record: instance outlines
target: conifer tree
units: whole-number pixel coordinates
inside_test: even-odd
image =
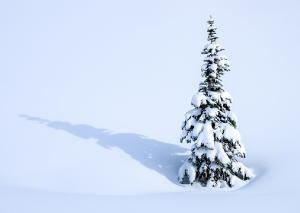
[[[194,108],[186,113],[182,128],[181,142],[193,143],[190,155],[179,170],[179,179],[180,183],[185,184],[199,183],[203,186],[223,187],[226,186],[232,187],[237,179],[247,180],[254,176],[251,171],[240,162],[238,158],[245,158],[245,150],[241,140],[239,132],[237,129],[237,119],[231,109],[232,99],[229,93],[223,87],[221,78],[225,72],[231,71],[227,57],[219,54],[224,50],[217,42],[216,29],[214,23],[214,19],[210,16],[208,22],[208,42],[201,53],[205,55],[203,67],[201,68],[203,80],[200,84],[198,92],[193,96],[191,104]]]

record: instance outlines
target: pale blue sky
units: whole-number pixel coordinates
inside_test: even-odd
[[[7,113],[25,113],[52,118],[89,123],[115,130],[135,132],[171,141],[176,143],[180,134],[180,124],[186,111],[190,108],[190,99],[197,89],[200,81],[200,67],[202,63],[201,49],[206,42],[206,21],[209,13],[215,17],[221,44],[226,48],[226,53],[232,65],[232,72],[225,75],[225,86],[234,98],[234,109],[240,120],[240,128],[248,146],[255,135],[269,129],[268,135],[284,126],[287,131],[290,123],[295,123],[299,116],[299,101],[297,100],[299,88],[299,61],[298,57],[299,41],[299,3],[294,1],[118,1],[52,1],[0,1],[0,24],[1,28],[0,41],[0,92],[2,106]],[[255,121],[260,123],[253,127]],[[99,118],[96,122],[95,116]]]

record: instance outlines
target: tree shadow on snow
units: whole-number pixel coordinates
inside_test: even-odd
[[[177,171],[185,157],[184,153],[188,150],[179,146],[163,142],[145,137],[145,136],[133,133],[113,133],[109,130],[105,129],[96,128],[92,126],[83,124],[72,124],[68,122],[54,121],[26,115],[19,115],[28,120],[37,122],[41,124],[57,130],[62,130],[83,139],[96,139],[98,144],[102,147],[109,149],[115,147],[120,149],[131,156],[134,159],[146,167],[159,173],[169,179],[172,183],[178,184],[177,177]]]

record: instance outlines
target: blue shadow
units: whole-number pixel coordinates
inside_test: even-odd
[[[68,122],[58,121],[51,121],[46,119],[24,115],[20,115],[20,117],[27,119],[57,130],[61,130],[83,139],[96,139],[98,145],[107,149],[115,147],[120,149],[147,168],[152,170],[164,176],[172,182],[178,185],[177,176],[177,172],[185,157],[184,153],[188,150],[179,146],[163,142],[153,139],[145,137],[145,136],[133,133],[111,133],[111,131],[106,129],[96,128],[92,126],[83,124],[72,124]]]

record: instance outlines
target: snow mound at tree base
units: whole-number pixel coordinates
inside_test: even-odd
[[[252,175],[251,179],[246,180],[242,180],[234,176],[232,177],[234,178],[232,187],[229,187],[227,183],[224,181],[219,182],[217,185],[216,185],[212,183],[211,184],[209,183],[205,186],[198,182],[193,182],[190,184],[188,184],[184,182],[180,182],[180,186],[184,187],[187,189],[196,190],[200,190],[204,189],[208,191],[233,191],[238,190],[244,187],[257,179],[257,174],[256,176],[253,170],[254,169],[249,169],[252,173],[253,177]]]

